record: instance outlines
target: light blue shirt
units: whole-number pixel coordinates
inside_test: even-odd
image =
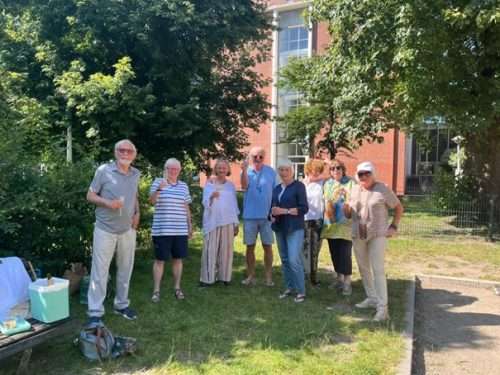
[[[248,177],[248,186],[244,194],[243,207],[243,219],[263,219],[267,218],[270,212],[273,188],[277,185],[277,174],[271,167],[264,165],[259,172],[255,171],[252,167],[248,167],[247,171]]]

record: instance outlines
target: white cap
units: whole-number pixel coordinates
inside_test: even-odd
[[[356,171],[357,172],[361,172],[361,171],[374,173],[375,172],[375,168],[373,164],[370,162],[366,161],[359,164],[358,165]]]

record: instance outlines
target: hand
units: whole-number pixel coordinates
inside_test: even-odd
[[[239,225],[234,225],[234,236],[237,236],[239,232]]]
[[[286,210],[276,206],[273,206],[271,212],[272,216],[277,216],[282,215],[286,213]]]
[[[389,226],[386,233],[386,237],[390,238],[395,236],[397,233],[397,228],[396,230],[393,226]]]
[[[163,189],[169,185],[169,184],[166,178],[164,178],[160,184],[158,188],[158,190],[161,189]]]
[[[210,199],[211,200],[213,200],[215,198],[219,198],[220,196],[220,192],[216,191],[215,191],[211,194]]]
[[[137,213],[133,215],[132,220],[132,228],[135,230],[137,230],[139,226],[140,220],[140,215],[141,214]]]
[[[290,215],[297,216],[299,213],[297,208],[292,208],[288,210],[288,212]]]
[[[242,162],[241,165],[241,169],[245,171],[247,170],[249,164],[248,159],[249,158],[245,158]]]
[[[107,200],[106,205],[106,207],[110,209],[115,210],[122,208],[123,208],[124,204],[124,201],[120,199],[115,199],[113,200]]]

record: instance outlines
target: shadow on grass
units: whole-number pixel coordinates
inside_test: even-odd
[[[71,346],[72,337],[65,337],[34,350],[30,368],[51,374],[133,372],[175,365],[197,372],[209,361],[229,362],[276,351],[288,361],[300,363],[309,353],[321,347],[343,345],[351,348],[358,343],[359,332],[398,332],[402,326],[407,280],[389,280],[392,321],[386,324],[375,324],[370,322],[373,312],[356,312],[352,306],[364,298],[361,282],[356,280],[353,285],[354,295],[346,298],[327,288],[331,276],[322,268],[319,276],[324,284],[319,288],[308,288],[306,301],[301,304],[294,303],[292,299],[279,300],[278,296],[282,283],[280,267],[274,266],[275,287],[265,287],[261,281],[256,287],[244,287],[240,283],[244,276],[244,254],[235,251],[233,281],[230,286],[218,285],[207,288],[198,288],[201,248],[201,240],[191,242],[191,256],[186,260],[183,278],[183,289],[186,294],[186,301],[177,301],[173,295],[171,271],[167,268],[163,283],[161,301],[157,304],[151,304],[151,254],[144,252],[138,254],[132,282],[131,295],[132,306],[138,310],[138,321],[130,322],[109,313],[111,306],[109,300],[106,306],[108,312],[104,320],[114,334],[137,337],[139,350],[136,355],[100,364],[84,361],[77,348]],[[72,315],[84,322],[85,318],[84,308],[75,297],[72,301]],[[263,263],[258,261],[257,274],[263,279]],[[51,359],[56,357],[61,358],[55,364]],[[260,361],[261,368],[266,369],[266,364]],[[333,311],[327,310],[326,306],[333,306]],[[7,367],[13,369],[14,361]],[[256,252],[263,251],[258,245]]]

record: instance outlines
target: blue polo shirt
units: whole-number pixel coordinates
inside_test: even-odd
[[[248,186],[244,194],[243,207],[243,219],[266,219],[270,212],[273,188],[277,185],[277,175],[273,168],[264,165],[259,172],[255,171],[252,167],[248,167],[247,171],[248,177]]]

